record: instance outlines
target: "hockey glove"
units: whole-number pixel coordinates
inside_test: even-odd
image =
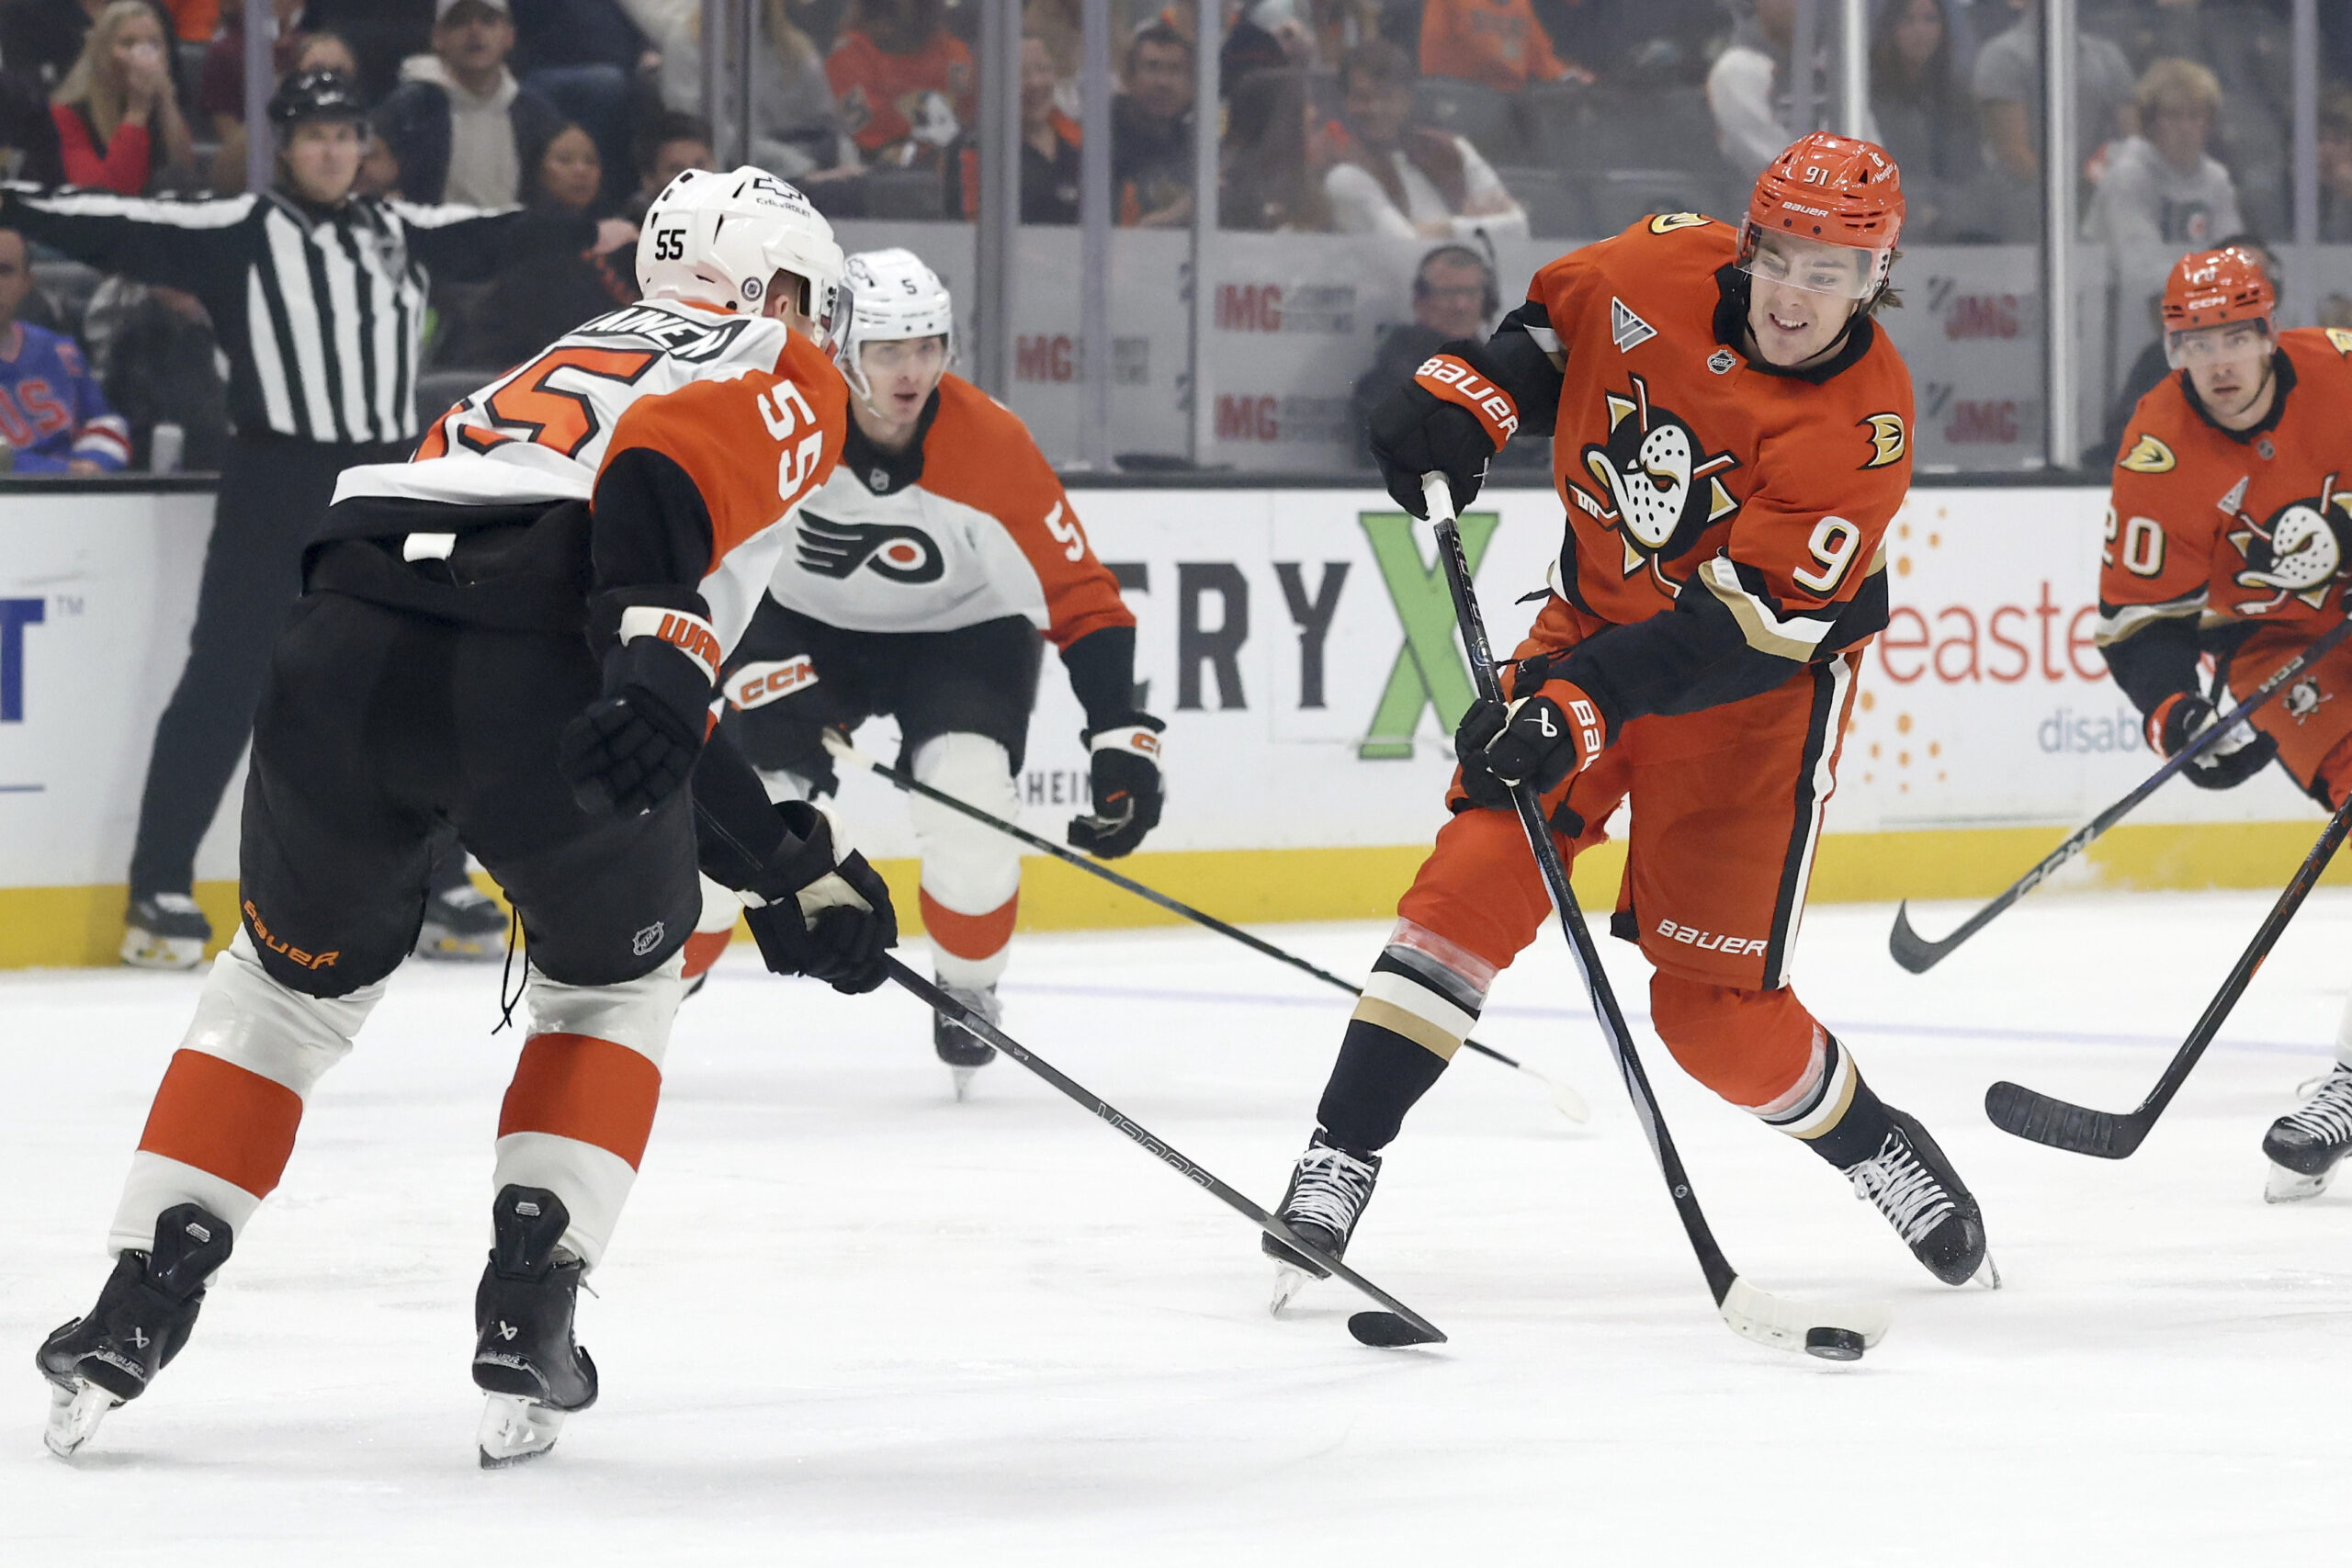
[[[2277,755],[2277,741],[2243,720],[2230,731],[2204,748],[2184,771],[2190,784],[2204,789],[2220,790],[2233,788],[2261,773]],[[2150,744],[2169,759],[2216,722],[2216,711],[2209,702],[2192,692],[2181,692],[2164,700],[2146,720]]]
[[[1384,398],[1368,417],[1369,446],[1390,495],[1414,518],[1427,519],[1421,476],[1433,470],[1444,474],[1457,513],[1468,507],[1479,492],[1489,460],[1519,427],[1516,403],[1476,367],[1477,348],[1467,342],[1455,342],[1421,364],[1413,380]]]
[[[748,923],[770,971],[782,975],[804,975],[824,981],[846,995],[875,990],[888,977],[883,954],[898,942],[895,912],[886,885],[856,851],[836,857],[830,821],[821,811],[805,802],[790,801],[775,807],[791,837],[763,869],[756,886],[741,890]]]
[[[767,759],[781,748],[793,758],[786,770],[803,783],[807,798],[839,795],[839,779],[831,752],[822,745],[828,728],[848,739],[847,731],[831,714],[829,699],[812,658],[803,652],[780,660],[742,663],[726,673],[720,687],[741,728],[733,731],[747,753]],[[818,731],[814,747],[803,746],[810,728]]]
[[[1473,704],[1457,728],[1455,742],[1463,789],[1475,807],[1507,809],[1511,804],[1510,788],[1521,781],[1532,784],[1541,796],[1591,763],[1606,744],[1606,725],[1596,705],[1581,687],[1562,679],[1544,682],[1532,696],[1503,702],[1483,699]]]
[[[560,739],[559,765],[583,810],[595,811],[608,804],[619,816],[639,815],[663,803],[685,783],[703,743],[721,649],[715,632],[702,615],[699,595],[680,594],[695,606],[601,603],[593,614],[599,620],[610,616],[615,642],[604,656],[603,694],[566,727]]]
[[[1068,828],[1068,840],[1073,847],[1100,858],[1117,858],[1133,852],[1160,818],[1164,793],[1159,764],[1163,722],[1148,715],[1136,714],[1119,724],[1081,733],[1091,750],[1092,813],[1072,818]]]

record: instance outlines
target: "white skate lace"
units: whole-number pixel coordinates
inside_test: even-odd
[[[2308,1080],[2302,1089],[2310,1089],[2315,1081],[2316,1089],[2308,1101],[2282,1119],[2285,1124],[2305,1134],[2313,1143],[2352,1143],[2352,1072],[2339,1066],[2316,1080]]]
[[[1306,1152],[1299,1161],[1296,1190],[1283,1212],[1285,1222],[1307,1221],[1321,1226],[1344,1241],[1374,1187],[1375,1168],[1339,1149],[1317,1145]]]
[[[1926,1168],[1906,1139],[1899,1132],[1890,1134],[1877,1155],[1846,1170],[1858,1196],[1872,1201],[1907,1245],[1915,1246],[1957,1208],[1934,1174]]]

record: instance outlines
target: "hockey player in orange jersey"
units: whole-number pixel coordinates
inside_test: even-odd
[[[1568,530],[1545,603],[1504,677],[1509,707],[1476,705],[1460,724],[1452,810],[1363,990],[1280,1211],[1293,1228],[1336,1251],[1347,1245],[1371,1195],[1384,1149],[1473,1028],[1492,980],[1550,919],[1549,901],[1503,784],[1532,781],[1565,857],[1598,843],[1619,802],[1632,801],[1628,861],[1613,925],[1653,963],[1652,1018],[1658,1035],[1690,1075],[1841,1170],[1940,1280],[1994,1282],[1978,1205],[1919,1121],[1882,1102],[1846,1044],[1812,1016],[1789,985],[1798,924],[1863,648],[1889,616],[1881,538],[1908,486],[1912,389],[1905,367],[1871,317],[1883,304],[1905,208],[1895,165],[1873,144],[1815,133],[1789,147],[1760,176],[1738,230],[1690,214],[1658,215],[1548,265],[1489,341],[1448,344],[1372,416],[1372,446],[1392,496],[1419,516],[1423,473],[1442,472],[1459,508],[1474,500],[1492,453],[1520,429],[1550,430]],[[1272,1241],[1279,1307],[1312,1267]]]
[[[2199,692],[2201,654],[2217,657],[2233,704],[2346,615],[2345,582],[2352,574],[2352,440],[2345,418],[2352,400],[2352,333],[2275,327],[2276,290],[2259,261],[2243,250],[2194,253],[2175,265],[2161,301],[2167,358],[2177,373],[2141,398],[2118,452],[2101,560],[2099,646],[2117,682],[2144,715],[2149,745],[2168,757],[2217,721],[2216,704]],[[2332,808],[2352,790],[2352,648],[2338,647],[2185,769],[2191,784],[2226,790],[2279,762],[2304,791]],[[2302,1107],[2274,1122],[2264,1140],[2272,1202],[2316,1197],[2352,1145],[2352,1003],[2336,1040],[2337,1061]]]
[[[725,683],[731,709],[725,725],[780,795],[824,795],[835,786],[825,739],[887,714],[899,725],[901,763],[919,781],[1011,821],[1020,815],[1017,788],[1046,641],[1053,643],[1084,713],[1092,808],[1069,822],[1070,843],[1109,858],[1131,852],[1160,818],[1160,721],[1135,706],[1135,621],[1111,572],[1094,555],[1068,495],[1019,418],[951,371],[954,344],[952,298],[937,276],[910,251],[890,248],[848,258],[856,302],[843,358],[854,417],[842,466],[795,511],[791,542]],[[910,805],[922,860],[921,907],[940,986],[993,1021],[1018,908],[1020,848],[1008,835],[918,796]],[[942,1016],[933,1021],[934,1050],[952,1070],[958,1098],[995,1049]],[[723,894],[712,891],[688,973],[729,925]]]
[[[475,1297],[474,1382],[488,1393],[479,1443],[485,1466],[544,1452],[568,1413],[594,1402],[597,1371],[572,1333],[577,1289],[603,1258],[651,1133],[686,939],[698,909],[695,813],[723,817],[728,853],[704,849],[702,868],[744,894],[770,965],[861,991],[879,984],[895,925],[884,886],[807,805],[772,808],[749,766],[705,739],[718,673],[782,547],[777,523],[839,460],[847,394],[829,355],[846,314],[840,247],[801,194],[755,169],[681,175],[649,209],[637,260],[645,302],[587,322],[444,415],[411,463],[349,469],[305,558],[305,592],[277,647],[254,732],[243,820],[240,931],[210,970],[191,1026],[157,1090],[107,1240],[118,1262],[93,1311],[51,1333],[36,1358],[53,1388],[50,1447],[70,1454],[185,1347],[211,1278],[284,1172],[316,1080],[345,1055],[416,936],[435,835],[447,823],[511,895],[525,933],[526,1035],[497,1122],[490,1258]]]

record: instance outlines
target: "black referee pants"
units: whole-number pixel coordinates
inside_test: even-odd
[[[190,890],[197,852],[249,739],[273,647],[300,591],[300,557],[330,502],[338,475],[357,464],[405,461],[410,448],[401,444],[329,444],[265,434],[241,436],[232,444],[223,465],[187,660],[156,731],[142,796],[130,878],[131,897]],[[446,842],[433,878],[436,890],[463,878],[463,859],[452,842]]]

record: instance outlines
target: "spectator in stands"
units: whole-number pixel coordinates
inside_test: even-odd
[[[638,222],[653,199],[677,175],[689,169],[713,171],[717,169],[710,126],[696,115],[672,110],[661,113],[641,125],[638,133],[635,162],[639,182],[629,205]]]
[[[210,188],[224,195],[244,188],[247,142],[244,122],[244,78],[242,17],[237,24],[215,39],[204,57],[196,107],[201,121],[209,124],[218,146],[212,164]],[[281,33],[272,45],[276,73],[280,77],[311,69],[335,70],[356,79],[358,65],[354,51],[338,33],[300,29],[300,6],[278,0]]]
[[[582,321],[636,300],[633,234],[620,243],[575,253],[518,256],[503,266],[471,312],[470,330],[459,334],[442,355],[448,364],[499,367],[520,362]],[[580,126],[567,125],[537,153],[525,177],[525,202],[535,210],[558,217],[602,217],[603,174],[594,142]]]
[[[842,35],[824,62],[824,70],[844,124],[867,162],[902,166],[938,163],[976,115],[975,75],[971,52],[944,25],[945,0],[854,0]]]
[[[1419,44],[1420,73],[1473,82],[1506,93],[1521,91],[1529,82],[1592,81],[1592,73],[1579,63],[1560,60],[1528,0],[1425,0]]]
[[[2086,218],[2086,235],[2127,250],[2122,265],[2136,270],[2169,266],[2181,250],[2201,250],[2242,226],[2235,190],[2229,172],[2205,151],[2222,96],[2216,78],[2206,67],[2183,59],[2156,60],[2141,79],[2134,102],[2142,132],[2116,143]]]
[[[1808,127],[1797,127],[1792,54],[1798,0],[1754,0],[1750,9],[1737,19],[1730,46],[1716,60],[1706,78],[1706,96],[1716,125],[1718,145],[1744,185],[1758,175]],[[1834,62],[1829,47],[1835,29],[1824,27],[1818,42],[1814,79],[1822,94],[1834,93]],[[1866,118],[1865,134],[1874,141],[1878,136],[1875,122]]]
[[[517,34],[513,64],[524,85],[544,96],[595,140],[601,164],[616,182],[605,194],[617,200],[626,191],[616,184],[626,177],[632,146],[630,103],[634,82],[653,62],[651,44],[619,0],[512,0]]]
[[[2007,0],[2016,20],[1980,48],[1973,68],[1973,91],[1983,129],[1995,209],[1988,224],[1998,238],[2027,241],[2039,235],[2041,212],[2042,96],[2041,0]],[[2087,172],[2101,165],[2108,142],[2133,131],[2134,73],[2121,51],[2107,39],[2085,30],[2076,39],[2076,152],[2079,167]]]
[[[79,59],[56,91],[51,111],[58,131],[62,169],[67,183],[132,195],[141,194],[161,175],[185,177],[194,167],[192,142],[173,86],[168,39],[155,12],[144,0],[111,0],[94,20]]]
[[[429,50],[437,9],[435,0],[305,0],[304,20],[307,27],[335,31],[349,40],[360,62],[359,89],[368,103],[379,104],[394,91],[402,61]]]
[[[1428,252],[1418,266],[1412,285],[1412,321],[1389,330],[1381,339],[1372,366],[1355,383],[1351,395],[1351,425],[1358,465],[1372,467],[1368,443],[1368,415],[1382,399],[1411,378],[1416,368],[1446,344],[1459,340],[1483,341],[1501,305],[1497,277],[1485,254],[1473,246],[1451,242]]]
[[[131,457],[128,423],[108,405],[77,345],[69,337],[17,320],[33,283],[25,238],[14,230],[0,229],[0,464],[17,473],[85,477],[122,471]]]
[[[1030,33],[1023,39],[1021,89],[1022,142],[1020,188],[1021,220],[1024,224],[1073,225],[1078,221],[1080,152],[1080,126],[1057,106],[1056,64],[1046,39]]]
[[[1940,236],[1947,210],[1977,173],[1979,137],[1970,99],[1954,70],[1948,0],[1893,0],[1880,15],[1871,51],[1871,109],[1883,143],[1899,164],[1908,209],[1904,231],[1925,240]]]
[[[1374,40],[1349,52],[1340,68],[1344,117],[1324,131],[1321,152],[1329,166],[1322,188],[1337,230],[1347,232],[1461,239],[1482,232],[1493,237],[1527,235],[1528,217],[1478,152],[1463,137],[1410,124],[1415,75],[1410,56],[1385,40]]]
[[[781,176],[803,185],[844,177],[857,171],[858,152],[835,106],[826,63],[813,39],[794,22],[786,0],[759,0],[754,10],[761,44],[753,55],[752,162]],[[666,28],[656,35],[661,43],[661,95],[668,108],[688,114],[700,114],[702,87],[701,10],[696,6],[672,13]]]
[[[1559,57],[1579,62],[1601,79],[1630,85],[1657,85],[1702,82],[1731,22],[1724,0],[1532,0],[1535,15]]]
[[[1308,156],[1310,101],[1306,73],[1294,69],[1255,72],[1231,89],[1220,161],[1220,226],[1228,229],[1255,231],[1326,231],[1332,226],[1320,179]]]
[[[1192,221],[1193,197],[1193,45],[1163,19],[1141,28],[1129,47],[1125,64],[1125,91],[1113,97],[1111,161],[1117,220],[1121,225],[1148,228],[1186,226]]]
[[[44,99],[51,96],[82,55],[88,33],[109,0],[7,0],[0,8],[0,69],[34,85]],[[164,36],[169,37],[173,28],[168,15],[158,6],[149,6]]]
[[[2321,209],[2319,240],[2328,243],[2352,243],[2352,88],[2335,84],[2322,96],[2318,132],[2317,159]]]
[[[219,346],[208,312],[195,295],[117,276],[101,284],[85,314],[82,335],[89,358],[100,367],[107,397],[130,423],[132,468],[156,470],[155,431],[164,424],[178,427],[180,453],[175,464],[165,451],[164,471],[218,471],[231,441],[225,384],[218,366]]]
[[[355,188],[356,196],[398,198],[401,194],[401,171],[398,158],[380,131],[369,127]]]
[[[521,86],[505,63],[516,37],[508,0],[436,0],[432,52],[404,62],[401,85],[378,111],[377,124],[401,166],[403,193],[411,200],[497,208],[516,204],[525,168],[524,146],[544,147],[564,122],[559,111],[543,96]]]

